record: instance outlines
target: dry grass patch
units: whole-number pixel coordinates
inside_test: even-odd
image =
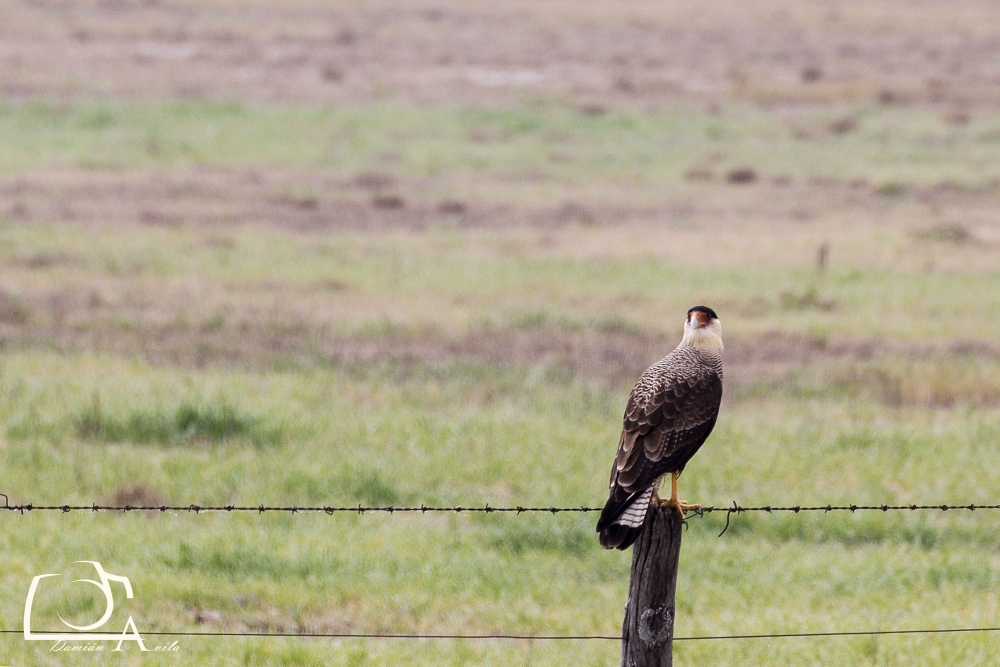
[[[164,495],[154,489],[138,484],[133,484],[119,487],[103,498],[100,504],[115,507],[157,507],[171,505]]]

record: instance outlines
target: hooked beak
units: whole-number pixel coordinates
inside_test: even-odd
[[[688,326],[693,330],[709,326],[709,322],[707,316],[698,312],[689,313]]]

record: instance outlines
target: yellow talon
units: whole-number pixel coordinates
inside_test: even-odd
[[[678,481],[677,483],[678,473],[671,473],[672,487],[672,493],[670,499],[662,500],[654,493],[654,502],[657,502],[658,506],[662,508],[675,508],[680,515],[682,523],[686,523],[685,512],[691,510],[696,511],[701,509],[701,504],[689,504],[684,501],[678,499]]]

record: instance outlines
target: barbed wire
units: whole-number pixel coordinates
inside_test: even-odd
[[[721,537],[729,528],[732,515],[748,512],[789,512],[793,513],[808,512],[821,512],[826,513],[838,511],[848,511],[853,513],[859,511],[880,511],[884,513],[891,511],[923,511],[934,510],[944,512],[954,510],[966,510],[971,512],[978,510],[995,510],[1000,509],[1000,505],[981,505],[971,504],[951,505],[947,504],[927,505],[912,504],[908,505],[861,505],[853,504],[849,505],[803,506],[775,506],[741,507],[734,500],[731,507],[712,507],[700,508],[694,511],[701,513],[716,512],[726,512],[726,524],[718,536]]]
[[[235,512],[260,514],[277,512],[286,513],[322,513],[330,515],[338,513],[425,513],[504,513],[513,514],[536,513],[552,514],[567,513],[593,513],[602,511],[601,507],[577,506],[492,506],[488,504],[481,506],[398,506],[392,505],[380,506],[359,504],[355,506],[272,506],[261,503],[256,505],[201,505],[197,504],[179,505],[103,505],[99,504],[77,505],[67,503],[40,505],[29,503],[10,503],[6,494],[0,493],[5,502],[0,509],[22,514],[43,511],[55,511],[66,513],[77,511],[96,512],[182,512],[198,514],[212,512],[231,513]],[[731,515],[751,512],[782,513],[822,512],[895,511],[954,511],[1000,510],[1000,504],[917,504],[895,505],[886,504],[872,505],[859,504],[839,505],[787,505],[741,506],[734,500],[731,506],[708,506],[692,509],[694,515],[725,512],[728,519]]]
[[[271,512],[295,513],[323,513],[329,515],[337,513],[416,513],[441,512],[506,513],[510,514],[541,513],[547,514],[600,512],[602,508],[585,506],[575,507],[551,506],[547,507],[503,506],[413,506],[295,506],[241,505],[75,505],[67,504],[39,505],[20,503],[10,504],[8,496],[0,492],[5,501],[0,509],[21,514],[40,511],[55,511],[66,513],[75,511],[98,512],[183,512],[196,514],[216,512],[241,512],[259,514]],[[141,634],[154,636],[207,637],[252,637],[398,639],[428,640],[437,639],[502,640],[597,640],[620,641],[622,637],[615,635],[537,635],[498,633],[492,634],[335,633],[267,632],[149,631]],[[693,514],[702,515],[717,512],[726,512],[726,525],[720,536],[728,529],[731,515],[750,512],[781,513],[857,511],[905,511],[1000,510],[1000,504],[946,504],[872,505],[852,504],[846,505],[742,506],[733,500],[732,506],[708,506],[693,509]],[[999,632],[1000,627],[979,627],[975,628],[952,628],[840,631],[673,637],[673,641],[729,640],[888,635]],[[2,629],[0,634],[18,634],[23,631]],[[89,632],[60,634],[79,634],[82,641]]]
[[[434,639],[503,640],[599,640],[620,641],[621,637],[617,635],[540,635],[518,634],[440,634],[378,633],[340,633],[217,631],[143,631],[141,635],[158,636],[203,637],[295,638],[338,638],[430,640]],[[922,629],[839,631],[729,635],[712,635],[673,637],[672,641],[773,639],[780,638],[838,637],[884,635],[933,634],[988,632],[1000,632],[1000,627],[978,627],[974,628],[944,628]],[[85,642],[85,636],[102,633],[92,632],[64,632],[32,631],[35,635],[55,634],[63,636],[78,635]],[[0,634],[21,634],[23,630],[1,629]]]

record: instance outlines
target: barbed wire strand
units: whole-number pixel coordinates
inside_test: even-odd
[[[179,505],[101,505],[96,503],[88,505],[75,505],[67,503],[44,505],[36,505],[32,503],[10,503],[7,494],[0,493],[5,502],[0,509],[22,514],[39,511],[57,511],[63,513],[76,511],[99,512],[184,512],[197,514],[212,512],[238,512],[264,514],[269,512],[300,513],[323,513],[331,515],[337,513],[426,513],[430,512],[509,513],[519,514],[528,513],[592,513],[602,511],[601,507],[531,506],[430,506],[423,504],[416,506],[366,506],[361,504],[348,506],[270,506],[262,503],[255,505],[201,505],[197,504]],[[741,506],[734,500],[731,506],[708,506],[694,509],[693,514],[700,515],[723,512],[728,515],[752,512],[778,513],[783,512],[797,513],[812,512],[905,511],[1000,510],[1000,504],[979,504],[971,503],[955,504],[941,503],[937,504],[877,505],[853,504],[845,505]]]
[[[269,632],[147,631],[139,634],[153,636],[205,637],[318,638],[399,639],[419,640],[444,639],[458,639],[481,640],[491,639],[530,640],[599,640],[620,641],[622,637],[615,635],[533,635],[511,634],[418,634],[396,633],[309,633]],[[973,628],[908,629],[896,630],[844,631],[726,635],[674,637],[672,641],[774,639],[779,638],[841,637],[854,636],[995,632],[1000,631],[1000,627],[979,627]],[[87,635],[100,633],[82,632],[58,632],[32,631],[35,635],[55,634],[80,636],[82,642]],[[0,634],[23,634],[22,630],[3,629]]]
[[[213,512],[251,512],[259,514],[270,512],[335,514],[343,512],[360,513],[471,512],[494,513],[586,513],[602,511],[596,507],[545,507],[437,506],[334,506],[236,506],[169,505],[147,506],[115,505],[58,505],[10,504],[7,494],[0,493],[5,502],[0,509],[22,514],[37,511],[57,511],[64,513],[75,511],[106,512],[185,512],[197,514]],[[142,633],[152,636],[233,637],[357,638],[382,639],[482,639],[553,640],[621,640],[619,636],[599,635],[433,634],[377,633],[275,633],[253,632],[176,632],[160,631]],[[800,512],[869,511],[902,511],[999,510],[1000,505],[951,504],[917,505],[883,505],[767,506],[743,507],[734,501],[732,506],[722,507],[711,506],[699,508],[693,513],[700,515],[715,512],[726,512],[726,526],[720,535],[728,529],[731,515],[750,512]],[[1000,632],[1000,627],[788,633],[675,637],[673,641],[766,639],[777,638],[857,636],[980,632]],[[21,630],[0,630],[0,634],[19,634]],[[62,633],[86,636],[85,633]]]

